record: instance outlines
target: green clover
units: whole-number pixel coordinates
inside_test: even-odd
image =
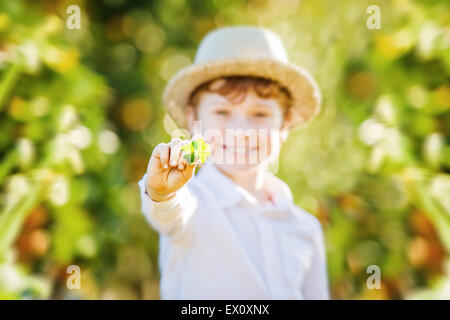
[[[207,158],[211,153],[210,152],[210,145],[206,143],[203,139],[200,138],[190,143],[183,146],[182,150],[187,152],[188,153],[183,156],[184,160],[185,158],[189,164],[193,164],[194,163],[196,158],[201,162],[205,162]]]

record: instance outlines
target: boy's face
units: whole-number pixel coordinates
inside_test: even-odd
[[[192,107],[188,107],[188,121],[192,126],[195,120],[200,122],[204,139],[211,145],[212,159],[219,168],[231,174],[233,173],[257,169],[259,167],[264,167],[278,155],[281,145],[287,137],[288,131],[284,117],[284,110],[277,99],[259,97],[251,89],[240,103],[233,103],[225,97],[216,93],[208,92],[202,92],[196,111]],[[195,131],[191,126],[191,132]]]

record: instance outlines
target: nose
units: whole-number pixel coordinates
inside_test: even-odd
[[[235,114],[234,114],[230,122],[229,122],[227,127],[230,129],[240,129],[244,131],[247,131],[248,129],[252,129],[252,125],[250,121],[248,120],[246,116],[242,114],[237,113]]]
[[[233,144],[248,147],[246,148],[253,147],[257,144],[257,137],[258,135],[256,129],[246,117],[245,115],[235,115],[231,121],[227,123],[226,143],[231,145]]]

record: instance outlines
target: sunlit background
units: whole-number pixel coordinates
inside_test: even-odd
[[[175,125],[164,111],[160,96],[165,84],[179,69],[192,63],[198,43],[208,31],[220,26],[249,24],[270,27],[282,37],[291,61],[305,67],[316,77],[324,96],[323,110],[316,122],[290,137],[282,152],[278,174],[292,189],[296,203],[319,218],[325,231],[331,295],[336,299],[450,299],[450,2],[425,0],[347,1],[324,0],[208,1],[180,0],[148,1],[114,0],[92,1],[33,1],[16,0],[0,2],[0,299],[159,299],[158,235],[148,226],[140,212],[140,201],[137,181],[144,175],[153,146],[169,140]],[[67,7],[74,4],[82,7],[81,30],[66,28]],[[381,271],[381,289],[369,290],[366,284],[368,265],[378,265]],[[69,265],[78,265],[81,270],[81,289],[71,291],[66,285]],[[381,29],[368,29],[366,8],[373,4],[378,5],[381,13]]]

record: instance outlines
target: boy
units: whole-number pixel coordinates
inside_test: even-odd
[[[139,182],[142,200],[142,210],[150,225],[160,233],[160,247],[159,264],[161,275],[160,290],[162,299],[329,299],[322,229],[315,217],[294,205],[289,187],[279,179],[267,172],[267,167],[278,155],[281,145],[286,139],[289,131],[311,120],[320,110],[319,93],[314,81],[304,70],[287,62],[283,45],[277,35],[267,29],[243,26],[222,28],[208,34],[198,48],[194,65],[183,69],[169,81],[164,93],[164,102],[171,116],[180,126],[194,131],[194,122],[199,121],[204,131],[203,137],[211,147],[212,155],[194,177],[194,171],[199,161],[189,164],[183,156],[187,153],[181,149],[187,142],[175,138],[169,144],[161,143],[153,150],[146,174]]]

